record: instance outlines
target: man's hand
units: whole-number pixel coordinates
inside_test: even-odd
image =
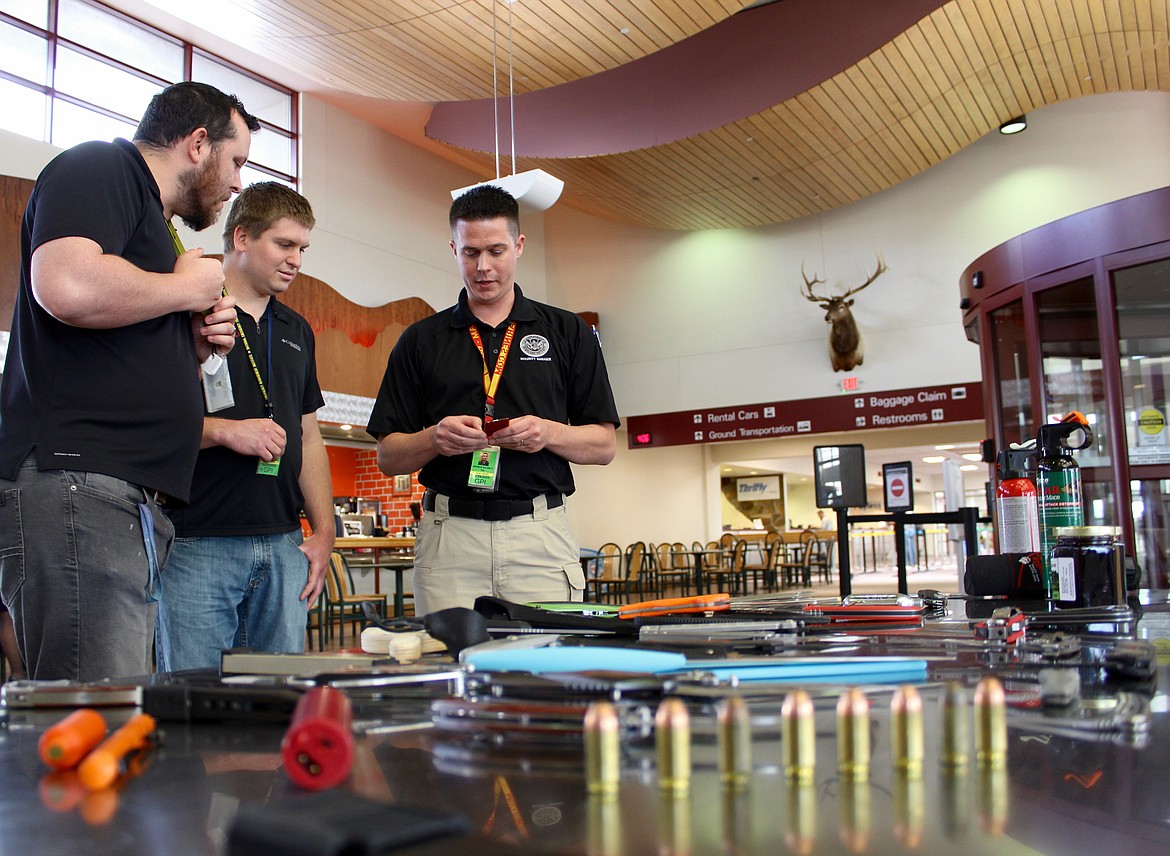
[[[236,298],[228,295],[219,298],[205,316],[198,312],[192,314],[192,328],[198,361],[201,363],[214,352],[225,355],[231,350],[235,343]]]
[[[300,549],[309,559],[309,572],[306,584],[298,599],[306,602],[306,608],[311,608],[316,601],[325,585],[325,575],[328,571],[330,559],[333,547],[333,539],[321,534],[315,533],[307,539],[300,545]]]
[[[473,416],[461,415],[444,417],[436,426],[433,441],[435,450],[441,455],[451,456],[469,453],[485,447],[488,441],[481,419]]]
[[[188,307],[189,311],[202,312],[215,305],[222,295],[224,280],[222,264],[218,259],[203,257],[203,248],[193,248],[185,252],[177,258],[172,275],[181,289],[188,295],[191,302]]]
[[[494,445],[522,452],[533,453],[544,449],[549,441],[548,431],[556,424],[535,416],[528,415],[510,418],[508,425],[492,434],[490,442]]]
[[[242,455],[249,456],[256,456],[267,462],[280,457],[285,450],[287,439],[285,430],[273,419],[263,418],[255,418],[242,420],[232,420],[210,417],[205,419],[204,441],[206,445],[222,445]]]

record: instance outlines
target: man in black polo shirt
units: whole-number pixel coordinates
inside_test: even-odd
[[[59,155],[42,171],[29,199],[22,225],[21,271],[0,398],[0,595],[11,611],[30,678],[88,680],[149,672],[159,572],[173,533],[155,502],[161,493],[185,502],[199,445],[202,408],[199,362],[234,345],[234,298],[222,298],[223,266],[197,249],[184,252],[170,222],[175,214],[196,231],[213,224],[222,206],[240,187],[240,173],[259,123],[238,100],[204,84],[182,82],[153,98],[132,140],[85,143]]]
[[[207,415],[189,505],[167,510],[177,535],[167,565],[158,618],[158,664],[163,671],[218,667],[222,649],[242,646],[268,652],[304,652],[306,610],[320,595],[334,542],[334,512],[329,464],[315,412],[325,403],[317,381],[314,336],[305,318],[278,301],[298,274],[315,220],[308,199],[277,182],[265,182],[248,186],[234,202],[224,232],[226,290],[237,299],[239,343],[228,359],[235,404]],[[303,508],[313,532],[303,543],[299,515]]]
[[[408,327],[393,349],[367,431],[378,439],[378,464],[387,476],[416,472],[426,489],[416,545],[414,588],[417,614],[473,604],[476,597],[490,594],[516,601],[581,600],[584,584],[578,547],[565,517],[564,498],[575,490],[570,464],[608,464],[616,452],[615,433],[619,420],[597,337],[578,315],[527,299],[513,280],[523,243],[516,200],[495,185],[481,185],[456,198],[450,209],[451,243],[465,286],[456,305]]]

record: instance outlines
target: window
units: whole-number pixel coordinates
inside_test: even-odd
[[[297,180],[297,116],[294,92],[269,82],[193,46],[91,0],[0,0],[0,100],[7,106],[0,114],[0,128],[65,148],[87,140],[131,136],[151,97],[165,86],[185,79],[203,81],[236,95],[261,122],[262,130],[253,139],[249,163],[243,175],[245,184],[272,179],[295,187]]]

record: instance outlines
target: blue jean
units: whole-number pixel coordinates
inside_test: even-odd
[[[151,669],[151,644],[154,634],[155,606],[148,595],[150,571],[138,505],[146,503],[153,519],[152,536],[159,563],[164,563],[174,528],[141,487],[104,474],[62,470],[38,471],[33,455],[21,465],[15,481],[0,479],[0,595],[11,611],[20,648],[30,678],[86,681],[148,674]]]
[[[156,645],[159,671],[171,671],[219,666],[223,649],[238,647],[267,652],[303,652],[305,648],[307,603],[298,599],[308,580],[309,560],[299,548],[303,538],[299,529],[289,533],[256,536],[176,538],[163,577],[162,595],[159,606]]]

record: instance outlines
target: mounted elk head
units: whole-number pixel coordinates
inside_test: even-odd
[[[824,284],[825,280],[817,278],[809,280],[802,265],[802,278],[805,284],[802,294],[809,300],[816,303],[826,310],[825,321],[830,324],[829,345],[831,360],[834,371],[848,371],[863,363],[864,352],[862,339],[851,310],[854,301],[849,298],[869,285],[888,269],[880,253],[877,268],[864,282],[839,296],[818,295],[812,290],[815,285]]]

